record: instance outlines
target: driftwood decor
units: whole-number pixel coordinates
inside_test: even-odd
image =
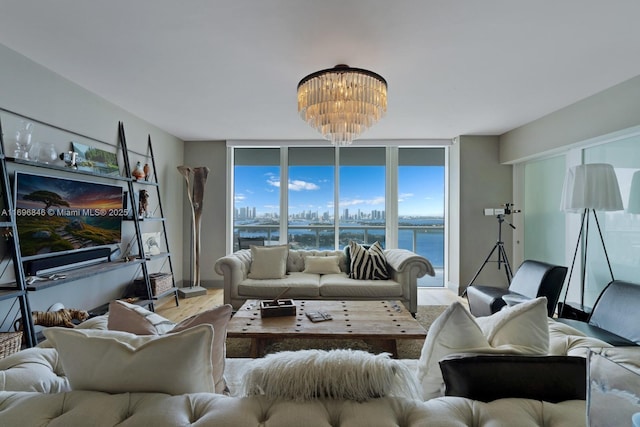
[[[201,230],[201,221],[203,205],[204,190],[208,174],[210,170],[208,167],[191,167],[182,165],[177,168],[185,179],[187,188],[187,193],[191,207],[192,217],[193,262],[192,266],[193,280],[190,285],[191,288],[200,288],[200,252]]]

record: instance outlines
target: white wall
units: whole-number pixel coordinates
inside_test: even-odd
[[[193,167],[204,166],[209,167],[210,170],[205,188],[205,194],[203,204],[201,248],[201,285],[205,287],[222,287],[222,277],[215,273],[214,266],[217,259],[226,255],[226,231],[225,227],[227,214],[226,205],[227,168],[226,161],[226,141],[203,141],[193,142],[185,142],[184,164]],[[184,218],[183,232],[184,260],[184,272],[185,284],[188,286],[192,269],[190,260],[192,240],[191,221],[191,210],[186,193],[183,198]]]
[[[461,136],[450,150],[450,210],[449,281],[448,286],[461,294],[475,274],[480,268],[496,243],[498,235],[498,219],[494,216],[484,216],[484,208],[499,208],[503,203],[512,202],[512,166],[501,165],[498,160],[499,145],[497,136]],[[474,283],[506,287],[508,284],[504,268],[498,270],[496,263],[488,263]],[[503,223],[502,230],[505,250],[511,259],[511,249],[512,233],[510,227]],[[497,261],[497,250],[490,259]],[[511,221],[512,217],[507,215],[507,220]],[[512,265],[514,270],[518,267]]]
[[[640,124],[640,75],[622,83],[504,134],[500,138],[500,162],[505,163],[513,163],[537,156],[543,153],[566,150],[569,145]]]
[[[182,141],[56,74],[0,44],[0,107],[113,144],[117,143],[118,121],[124,122],[129,148],[142,152],[146,151],[147,134],[151,134],[161,188],[170,244],[176,277],[182,277],[183,190],[181,178],[175,170],[176,165],[182,163],[184,145]],[[90,309],[121,296],[125,286],[137,273],[131,268],[31,293],[32,310],[45,310],[54,302],[61,302],[67,307]],[[5,301],[0,303],[0,316],[7,311]],[[123,241],[127,241],[127,237],[123,235]]]

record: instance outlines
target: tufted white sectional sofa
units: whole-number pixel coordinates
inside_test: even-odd
[[[262,396],[240,397],[206,393],[198,393],[173,396],[160,393],[127,393],[113,394],[91,391],[71,391],[58,363],[56,350],[47,348],[35,348],[20,352],[0,361],[0,425],[7,427],[40,426],[58,427],[91,426],[139,426],[168,427],[183,426],[276,427],[299,426],[312,427],[343,426],[347,427],[400,426],[477,426],[482,427],[513,426],[516,419],[518,426],[536,426],[573,427],[585,425],[585,402],[580,400],[553,403],[524,399],[502,399],[487,403],[456,397],[443,397],[426,401],[384,397],[362,402],[343,400],[317,399],[303,402],[266,398]],[[242,371],[251,359],[227,359],[226,375],[230,388],[236,390]],[[417,360],[404,360],[412,369]]]
[[[341,399],[320,398],[302,401],[256,396],[238,396],[243,377],[253,359],[227,358],[224,372],[230,393],[226,395],[210,393],[198,393],[171,395],[152,391],[133,393],[110,393],[82,390],[71,390],[56,349],[46,347],[46,343],[41,347],[27,349],[0,360],[0,427],[42,426],[55,427],[93,426],[118,427],[136,426],[171,427],[180,426],[279,427],[314,426],[367,427],[379,426],[492,427],[532,426],[575,427],[586,426],[586,402],[582,400],[567,400],[556,403],[522,398],[505,398],[484,402],[461,397],[439,397],[424,401],[418,395],[414,398],[386,397],[373,398],[363,402]],[[569,326],[549,319],[549,355],[568,355],[585,357],[589,348],[598,348],[601,353],[635,371],[640,371],[640,348],[612,347]],[[102,316],[84,323],[80,327],[106,329],[106,318]],[[412,372],[418,372],[419,360],[400,360]]]
[[[270,299],[276,297],[289,287],[285,297],[299,299],[326,299],[330,300],[343,299],[370,300],[392,299],[402,301],[409,311],[413,313],[417,312],[417,279],[427,274],[434,277],[435,273],[432,266],[428,260],[410,251],[402,249],[388,249],[384,251],[391,278],[387,280],[356,280],[348,277],[347,271],[346,254],[342,251],[289,250],[286,277],[279,279],[254,279],[248,278],[252,260],[251,251],[244,249],[218,259],[215,265],[215,271],[224,277],[224,304],[231,304],[236,310],[248,299]],[[341,273],[320,275],[303,272],[305,268],[305,259],[309,256],[338,256]]]

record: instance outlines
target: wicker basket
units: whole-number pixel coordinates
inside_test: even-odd
[[[173,287],[172,273],[150,273],[149,276],[151,285],[152,293],[154,297],[163,293],[167,291]],[[143,298],[147,297],[147,293],[144,278],[140,277],[134,281],[135,289],[135,295]]]
[[[22,339],[23,332],[2,332],[0,335],[0,360],[8,356],[17,352],[21,349]]]

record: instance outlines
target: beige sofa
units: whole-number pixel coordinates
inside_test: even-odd
[[[401,301],[411,313],[417,312],[417,279],[427,274],[435,276],[434,269],[428,260],[410,251],[402,249],[388,249],[384,251],[390,275],[390,280],[360,280],[350,279],[347,274],[346,256],[343,251],[322,251],[290,250],[287,261],[287,276],[281,279],[254,279],[248,278],[252,260],[250,250],[240,250],[230,255],[218,259],[215,265],[215,271],[224,277],[224,302],[237,309],[248,299],[268,299],[276,297],[289,287],[285,297],[297,299],[324,299],[335,300],[339,299],[366,300],[394,299]],[[307,256],[340,256],[339,266],[342,273],[328,274],[319,274],[303,273]]]

